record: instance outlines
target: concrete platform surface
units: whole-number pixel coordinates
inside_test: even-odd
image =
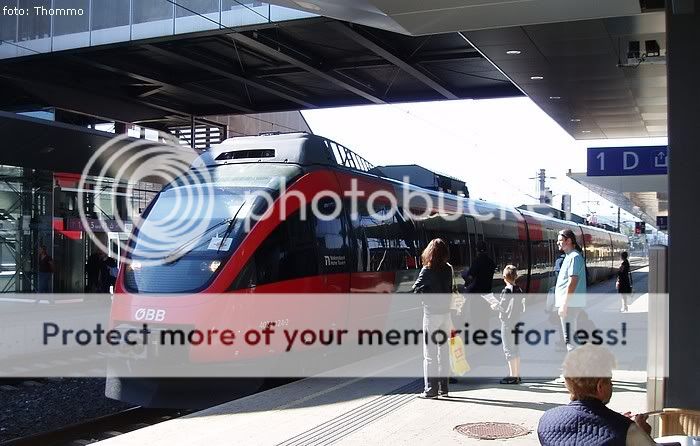
[[[545,410],[568,402],[568,394],[563,385],[552,381],[536,381],[515,385],[503,385],[483,380],[460,379],[460,383],[451,385],[450,397],[436,400],[423,400],[416,397],[421,385],[420,380],[404,379],[327,379],[309,378],[183,417],[97,443],[103,446],[130,445],[249,445],[369,444],[415,445],[420,444],[483,444],[506,443],[516,445],[537,445],[536,425]],[[641,412],[646,410],[645,375],[639,372],[616,371],[614,377],[614,393],[610,406],[613,410]],[[481,440],[469,438],[453,430],[457,425],[473,422],[505,422],[519,424],[532,431],[528,435],[506,440]]]

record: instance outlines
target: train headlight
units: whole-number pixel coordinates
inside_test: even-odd
[[[214,272],[218,269],[221,264],[222,263],[218,260],[214,260],[210,262],[201,262],[200,267],[201,271],[205,271],[210,270],[208,271]]]

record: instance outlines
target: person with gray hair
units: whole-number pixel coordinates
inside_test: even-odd
[[[613,393],[612,370],[615,365],[615,359],[612,353],[604,347],[587,344],[568,353],[563,364],[563,373],[566,387],[569,392],[571,401],[568,405],[547,410],[540,419],[537,430],[539,441],[544,446],[565,445],[578,446],[616,445],[627,446],[647,446],[656,444],[650,436],[651,428],[646,421],[647,415],[636,415],[632,417],[631,413],[620,414],[606,407],[610,401]]]

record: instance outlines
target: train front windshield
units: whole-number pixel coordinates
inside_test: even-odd
[[[276,197],[283,182],[289,183],[302,172],[298,166],[266,164],[233,164],[213,167],[202,171],[195,171],[165,187],[156,200],[139,226],[128,257],[128,264],[125,270],[124,283],[127,291],[139,293],[188,293],[201,291],[208,286],[241,242],[252,225],[250,215],[263,215],[269,202],[260,195]]]

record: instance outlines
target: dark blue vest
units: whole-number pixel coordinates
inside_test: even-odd
[[[537,431],[540,443],[544,446],[612,446],[616,445],[625,446],[627,433],[632,420],[607,408],[601,401],[594,399],[587,399],[580,401],[573,401],[568,405],[554,408],[545,412],[539,422]]]

